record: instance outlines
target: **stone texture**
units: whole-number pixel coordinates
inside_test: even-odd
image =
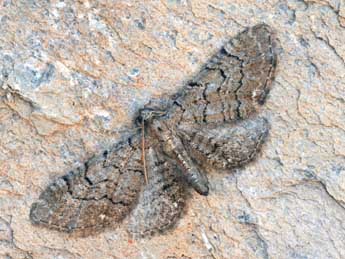
[[[345,4],[342,0],[267,1],[257,0],[189,1],[181,0],[155,1],[20,1],[2,0],[0,6],[0,258],[238,258],[345,258],[345,144]],[[259,158],[244,168],[230,172],[214,172],[209,175],[211,187],[210,195],[206,198],[192,192],[185,214],[176,228],[164,235],[142,240],[133,240],[126,232],[126,221],[121,227],[83,238],[31,226],[28,215],[30,206],[42,190],[54,179],[87,158],[109,146],[131,125],[135,112],[151,99],[171,94],[181,87],[226,40],[244,28],[264,21],[275,29],[281,44],[277,78],[263,113],[271,123],[270,137]]]

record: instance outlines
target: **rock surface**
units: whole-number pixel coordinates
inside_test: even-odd
[[[244,1],[240,0],[205,1],[185,0],[151,1],[22,1],[0,0],[0,250],[0,258],[57,258],[61,259],[88,258],[194,258],[345,258],[345,3],[341,0]],[[175,93],[227,39],[245,28],[264,21],[274,28],[281,43],[277,77],[267,103],[262,112],[271,122],[270,137],[258,159],[246,167],[227,174],[216,172],[209,173],[211,186],[210,195],[206,198],[193,193],[185,213],[176,228],[165,234],[148,239],[134,240],[126,233],[126,225],[84,238],[32,226],[28,217],[30,207],[43,189],[53,180],[89,157],[114,143],[131,123],[137,110],[151,99]]]

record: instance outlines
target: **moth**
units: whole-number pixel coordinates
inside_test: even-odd
[[[140,110],[135,120],[141,130],[87,161],[81,166],[54,181],[40,195],[38,201],[32,204],[30,218],[32,223],[67,232],[81,232],[87,235],[121,222],[125,217],[129,217],[129,231],[139,236],[145,236],[164,231],[176,223],[186,202],[186,189],[191,186],[198,194],[205,195],[209,194],[209,185],[206,173],[211,169],[229,170],[246,164],[255,157],[265,140],[269,130],[269,124],[266,119],[255,115],[260,105],[264,104],[275,76],[277,61],[277,41],[271,28],[265,24],[259,24],[253,27],[248,28],[229,40],[178,93],[171,97],[156,103],[150,103]]]

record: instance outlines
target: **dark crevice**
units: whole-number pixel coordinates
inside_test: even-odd
[[[89,169],[89,165],[88,161],[84,163],[84,169],[85,167],[83,174],[84,175],[82,175],[85,180],[89,185],[90,186],[94,185],[93,184],[91,180],[87,177],[87,173]]]
[[[205,106],[203,110],[203,117],[202,121],[205,123],[207,123],[207,108],[210,103],[207,99],[207,95],[206,93],[208,86],[208,84],[206,84],[203,91],[202,95],[205,102],[206,102],[205,105]]]
[[[223,81],[219,86],[217,89],[217,94],[220,100],[222,108],[221,112],[223,117],[223,122],[226,122],[225,107],[225,105],[223,99],[221,95],[222,86],[226,83],[227,79],[227,78],[224,71],[220,67],[220,71],[222,78],[223,76]]]
[[[160,167],[164,165],[166,163],[163,161],[155,161],[155,165],[156,167]]]
[[[89,198],[85,197],[72,197],[73,199],[81,201],[97,201],[106,199],[110,200],[107,196],[107,194],[104,195],[98,198],[90,197]]]
[[[186,111],[185,110],[181,104],[175,100],[174,99],[173,105],[178,106],[180,108],[181,108],[182,111]]]
[[[72,174],[74,174],[74,172],[72,171],[62,177],[60,178],[63,180],[64,180],[67,186],[67,191],[72,197],[72,187],[69,181],[69,178],[68,177]]]
[[[132,145],[132,140],[133,139],[129,138],[128,137],[127,142],[130,147],[134,147]]]
[[[184,114],[186,110],[181,103],[180,103],[176,100],[174,100],[173,103],[173,105],[178,107],[182,112],[181,116],[180,117],[177,122],[177,125],[181,125],[180,124],[183,119],[183,114]]]
[[[103,159],[102,166],[103,168],[107,168],[111,166],[112,165],[108,163],[112,163],[107,160],[107,159],[110,153],[108,150],[106,150],[102,153]]]
[[[318,40],[322,41],[325,45],[331,49],[331,50],[337,57],[343,65],[344,67],[345,65],[345,59],[339,54],[337,49],[331,44],[329,39],[328,37],[324,38],[318,35],[317,34],[316,32],[312,30],[312,32],[315,38]]]
[[[345,209],[345,204],[340,200],[336,198],[335,197],[335,196],[331,194],[327,188],[327,186],[323,181],[318,179],[318,181],[323,189],[330,198],[342,209]]]
[[[139,173],[143,175],[143,171],[142,170],[132,169],[129,168],[128,170],[130,170],[136,173]]]
[[[174,182],[169,182],[171,183],[167,183],[163,185],[162,190],[163,192],[167,190],[172,189],[170,188],[174,186]]]
[[[240,70],[241,76],[241,77],[238,83],[239,83],[239,85],[235,90],[234,92],[237,103],[236,111],[237,117],[237,119],[240,119],[241,117],[241,113],[240,109],[241,105],[242,104],[238,95],[239,90],[242,88],[243,84],[243,80],[245,75],[244,76],[243,67],[243,60],[241,60]]]
[[[84,178],[89,185],[91,186],[94,184],[92,182],[86,174],[85,172]]]
[[[188,83],[188,86],[192,87],[191,88],[195,87],[199,87],[200,85],[200,84],[194,81],[192,81]]]
[[[227,77],[223,69],[221,68],[219,68],[220,73],[223,78],[223,83],[227,78]]]
[[[220,49],[219,54],[221,54],[227,56],[228,56],[229,53],[227,52],[224,46]]]
[[[125,207],[128,207],[130,204],[127,203],[121,200],[122,201],[117,201],[115,202],[111,200],[113,199],[107,198],[112,204],[117,205],[121,205]]]

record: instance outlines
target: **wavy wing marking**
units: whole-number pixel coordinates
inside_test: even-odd
[[[122,220],[131,210],[136,203],[140,191],[143,185],[143,178],[140,146],[135,144],[130,145],[127,141],[117,145],[112,149],[86,162],[84,167],[78,168],[59,178],[45,189],[40,196],[38,201],[32,205],[30,213],[30,218],[33,223],[62,231],[72,232],[77,231],[81,231],[85,233],[106,227]]]
[[[170,113],[170,117],[179,124],[194,123],[200,124],[209,123],[222,123],[247,118],[256,111],[259,104],[263,104],[268,93],[275,75],[275,70],[277,61],[276,46],[276,41],[273,33],[269,26],[263,24],[259,24],[240,33],[229,41],[201,70],[194,79],[190,82],[176,99]]]
[[[181,176],[182,174],[177,172],[179,169],[175,166],[173,162],[168,159],[158,150],[150,149],[148,152],[148,167],[150,174],[149,183],[141,194],[139,199],[138,206],[134,209],[130,219],[130,223],[129,230],[136,236],[141,237],[157,233],[162,232],[174,226],[179,218],[182,211],[185,205],[186,196],[185,189],[185,185]]]
[[[180,134],[183,141],[191,157],[200,165],[207,168],[230,169],[244,165],[253,159],[259,151],[266,139],[269,131],[269,124],[265,118],[259,117],[242,121],[235,124],[230,124],[219,126],[213,128],[197,129],[190,129],[185,130],[181,129]]]

